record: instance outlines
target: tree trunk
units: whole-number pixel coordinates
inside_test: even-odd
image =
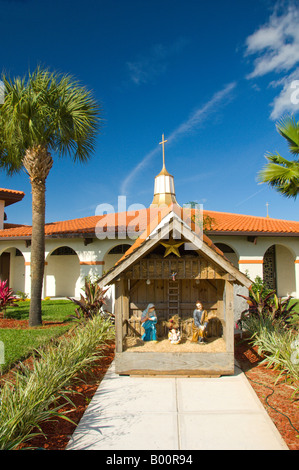
[[[53,163],[52,158],[45,147],[38,146],[27,150],[23,163],[25,168],[29,173],[32,189],[32,228],[31,251],[31,298],[29,316],[29,326],[37,326],[42,324],[42,311],[41,304],[45,256],[45,235],[44,231],[45,223],[45,182]]]
[[[45,248],[45,237],[44,233],[45,217],[45,182],[31,182],[32,188],[32,229],[31,252],[31,298],[29,316],[29,326],[36,326],[42,324],[42,317],[41,304],[44,270]]]

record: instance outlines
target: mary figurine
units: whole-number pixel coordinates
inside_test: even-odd
[[[144,341],[157,341],[156,329],[157,319],[155,308],[154,304],[150,303],[147,307],[143,312],[141,318],[141,322],[143,327],[145,331],[141,339]]]

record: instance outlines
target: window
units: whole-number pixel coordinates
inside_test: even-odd
[[[108,254],[123,254],[129,249],[131,245],[127,244],[123,244],[114,247],[110,250]]]
[[[51,257],[52,256],[76,255],[76,253],[72,248],[65,246],[58,248],[51,253]]]
[[[235,253],[233,249],[227,245],[222,243],[215,243],[215,246],[219,248],[223,253]]]

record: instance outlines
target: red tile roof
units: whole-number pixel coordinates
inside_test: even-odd
[[[25,193],[21,191],[8,189],[6,188],[0,188],[0,192],[2,192],[10,194],[24,195]]]
[[[0,188],[0,200],[4,200],[5,202],[5,206],[8,206],[17,202],[23,199],[25,193],[21,191],[7,189],[5,188]]]
[[[203,215],[208,216],[212,219],[210,227],[206,227],[209,233],[229,232],[240,233],[240,232],[266,234],[272,233],[287,234],[297,233],[299,235],[299,221],[291,221],[279,219],[275,219],[266,217],[261,217],[213,211],[206,210]]]
[[[159,224],[163,218],[167,216],[171,211],[175,212],[179,217],[190,225],[191,225],[191,229],[195,230],[194,223],[192,217],[195,213],[195,210],[188,210],[190,216],[188,218],[188,214],[184,214],[183,209],[179,206],[175,204],[171,204],[166,208],[157,214],[155,218],[149,223],[144,231],[126,252],[120,260],[116,262],[115,266],[120,263],[144,243],[144,242]],[[203,234],[203,241],[211,248],[216,252],[225,258],[223,252],[217,247],[213,243],[208,237],[207,235]]]
[[[143,209],[136,213],[135,211],[109,214],[49,223],[45,224],[45,235],[49,237],[57,235],[65,235],[66,238],[71,235],[84,236],[95,236],[96,231],[105,232],[105,231],[120,232],[127,230],[136,233],[136,237],[146,230],[151,220],[158,216],[160,209],[147,209]],[[209,235],[223,234],[274,235],[294,235],[299,236],[299,222],[253,216],[204,210],[204,217],[209,216],[209,221],[211,225],[207,224],[206,229]],[[32,226],[8,224],[4,224],[4,229],[0,231],[0,238],[13,238],[17,237],[26,238],[31,238]]]

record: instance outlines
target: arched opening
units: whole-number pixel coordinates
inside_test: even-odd
[[[129,249],[131,245],[124,243],[125,244],[120,244],[113,247],[108,251],[104,257],[104,272],[106,272],[112,268],[119,259],[121,259],[125,252]],[[106,294],[105,301],[106,302],[105,309],[110,312],[114,313],[115,291],[115,285],[111,285],[109,289]]]
[[[239,258],[237,254],[234,250],[234,249],[229,246],[229,245],[222,243],[214,243],[216,247],[217,247],[222,251],[225,256],[235,267],[239,268],[239,266],[238,264]]]
[[[293,253],[284,245],[276,244],[278,245],[273,245],[268,248],[264,255],[263,262],[263,278],[265,286],[269,289],[276,290],[278,296],[283,297],[296,294],[295,266]]]
[[[125,252],[129,249],[131,245],[129,244],[121,244],[113,247],[107,252],[104,258],[104,271],[107,271],[113,267],[116,262],[120,259],[121,259]]]
[[[25,260],[23,254],[18,248],[12,247],[3,251],[0,256],[0,280],[3,281],[8,280],[9,287],[13,289],[14,293],[19,292],[25,292]]]
[[[73,249],[67,246],[62,246],[57,248],[47,256],[45,268],[45,277],[44,296],[55,297],[71,297],[75,296],[77,283],[80,277],[80,264],[78,255]]]

